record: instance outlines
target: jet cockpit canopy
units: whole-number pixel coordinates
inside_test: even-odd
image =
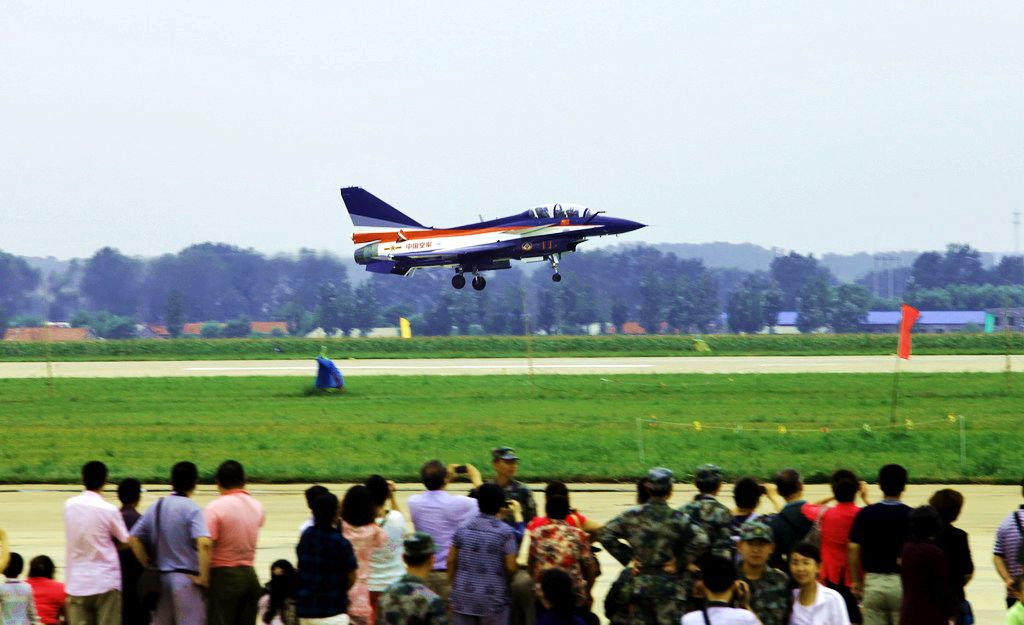
[[[589,216],[591,213],[590,209],[578,204],[558,203],[540,206],[530,209],[527,213],[532,218],[540,218],[545,219],[553,217],[557,219],[585,217]]]

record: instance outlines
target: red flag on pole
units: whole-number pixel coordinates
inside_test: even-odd
[[[897,354],[899,358],[909,360],[911,353],[911,332],[912,328],[921,315],[920,311],[907,304],[903,304],[901,310],[900,333]]]

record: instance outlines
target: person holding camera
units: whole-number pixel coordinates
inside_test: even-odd
[[[428,587],[447,602],[450,589],[447,572],[448,551],[455,531],[464,523],[478,514],[477,500],[463,495],[454,495],[447,492],[448,484],[464,476],[476,487],[483,485],[483,479],[478,469],[472,465],[445,465],[437,459],[426,462],[421,469],[421,480],[427,491],[409,497],[407,504],[412,522],[417,531],[426,533],[432,537],[435,550],[432,569],[425,580]]]

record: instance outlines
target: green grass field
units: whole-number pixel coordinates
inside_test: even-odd
[[[415,479],[421,463],[430,458],[486,465],[489,447],[507,444],[516,447],[522,456],[521,472],[527,479],[614,480],[638,476],[647,465],[666,465],[685,475],[701,462],[716,461],[730,477],[751,474],[766,477],[782,466],[797,466],[812,480],[822,480],[837,466],[871,476],[882,463],[897,461],[908,466],[915,481],[1017,482],[1024,471],[1024,458],[1019,453],[1024,374],[907,374],[902,377],[898,428],[887,431],[892,377],[888,375],[789,374],[785,375],[543,376],[353,378],[345,395],[310,395],[304,381],[288,378],[56,379],[52,390],[45,380],[0,380],[0,482],[75,482],[82,462],[96,458],[109,464],[114,479],[127,476],[163,481],[172,463],[185,458],[196,462],[207,479],[219,461],[233,457],[245,463],[254,481],[358,480],[375,471],[402,480]],[[961,468],[959,428],[946,419],[951,411],[967,417],[967,471]],[[639,460],[638,444],[642,438],[645,462]],[[903,427],[904,418],[914,421],[911,431]]]
[[[546,336],[418,337],[408,340],[388,338],[330,339],[324,340],[297,338],[135,340],[89,341],[54,343],[0,341],[0,361],[184,360],[235,359],[290,359],[315,357],[323,344],[333,358],[417,358],[544,357],[757,355],[883,355],[896,352],[897,336],[891,334],[753,335],[704,335],[709,352],[698,351],[694,337],[683,335],[637,336]],[[956,334],[915,334],[914,354],[983,354],[1024,353],[1024,335],[1003,333],[987,334]]]

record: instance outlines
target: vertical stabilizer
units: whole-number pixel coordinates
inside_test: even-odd
[[[428,228],[360,187],[347,187],[340,190],[344,203],[357,232],[409,229],[426,229]]]

